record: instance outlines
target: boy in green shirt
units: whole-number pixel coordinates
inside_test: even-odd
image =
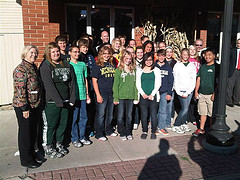
[[[213,102],[215,98],[216,84],[215,82],[217,74],[216,72],[218,72],[216,66],[217,68],[215,61],[215,54],[213,50],[212,49],[208,49],[207,48],[205,57],[206,63],[207,64],[202,65],[199,70],[197,76],[196,86],[195,91],[195,99],[199,99],[198,104],[198,111],[200,115],[200,128],[195,131],[192,135],[194,136],[198,136],[205,133],[204,127],[208,115],[210,118],[210,124],[212,124],[212,120]]]

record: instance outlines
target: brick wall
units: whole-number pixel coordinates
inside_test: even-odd
[[[145,28],[141,27],[138,29],[142,32],[141,34],[138,30],[137,31],[135,27],[135,36],[136,44],[137,46],[141,46],[142,45],[141,42],[141,38],[144,33],[144,29]]]
[[[43,60],[43,56],[44,50],[46,46],[50,41],[54,41],[55,37],[60,34],[59,33],[59,24],[57,23],[49,23],[49,15],[48,0],[22,0],[23,23],[24,35],[24,44],[26,45],[31,44],[36,45],[39,49],[39,56],[37,60],[38,64],[39,63]]]
[[[200,39],[204,40],[203,41],[203,47],[204,49],[207,45],[207,30],[200,30]]]

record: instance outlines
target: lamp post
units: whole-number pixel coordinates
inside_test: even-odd
[[[225,0],[224,17],[223,38],[223,42],[221,58],[220,80],[219,85],[219,93],[217,98],[218,102],[217,109],[216,120],[212,127],[212,131],[207,134],[206,140],[203,141],[203,147],[207,150],[213,152],[225,154],[228,154],[233,153],[237,151],[238,147],[234,142],[234,138],[233,135],[228,132],[231,129],[227,126],[226,121],[226,92],[228,72],[230,52],[231,35],[232,25],[233,8],[234,0]]]

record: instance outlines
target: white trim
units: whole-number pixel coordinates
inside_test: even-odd
[[[87,34],[93,35],[92,34],[92,26],[87,26],[86,29]]]
[[[221,63],[221,59],[222,49],[222,44],[223,36],[223,32],[220,32],[220,36],[219,47],[219,63]]]

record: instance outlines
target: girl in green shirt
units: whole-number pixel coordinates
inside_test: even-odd
[[[128,139],[131,140],[133,139],[132,134],[132,114],[133,104],[134,102],[138,103],[137,98],[138,100],[137,93],[137,92],[135,80],[136,80],[135,75],[135,68],[132,55],[129,51],[124,50],[123,49],[119,67],[116,69],[115,74],[114,82],[113,86],[113,90],[114,104],[119,106],[118,107],[118,114],[117,119],[118,127],[118,131],[120,134],[120,138],[124,141]],[[126,115],[124,120],[124,117],[125,113]]]

